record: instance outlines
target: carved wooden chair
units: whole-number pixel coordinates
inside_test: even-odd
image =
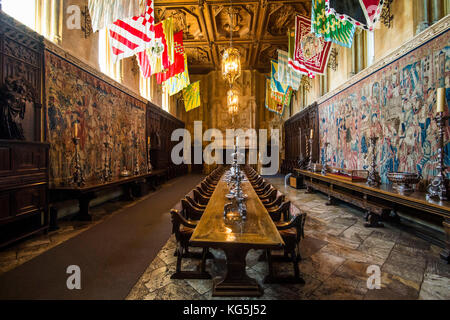
[[[268,181],[263,181],[263,182],[257,185],[253,185],[255,192],[259,193],[263,192],[264,188],[267,188],[268,184],[270,187],[270,183],[266,182]]]
[[[204,189],[200,183],[196,188],[202,195],[208,198],[210,198],[212,194],[213,193],[209,191]]]
[[[268,183],[268,184],[263,187],[263,188],[256,190],[255,191],[260,197],[267,193],[272,187],[271,184]]]
[[[290,201],[282,202],[279,206],[268,209],[268,212],[274,222],[278,222],[282,219],[280,218],[283,217],[283,220],[286,221],[288,220],[289,212],[289,208],[291,204]]]
[[[174,232],[177,243],[176,253],[177,257],[176,272],[171,277],[171,279],[209,279],[211,278],[210,274],[205,271],[206,260],[208,252],[208,248],[203,248],[200,267],[199,271],[181,271],[182,259],[188,257],[189,251],[189,241],[193,233],[196,226],[196,222],[185,218],[182,213],[181,204],[177,204],[176,208],[171,210],[172,230],[172,234]]]
[[[275,200],[278,192],[276,188],[271,187],[264,195],[259,195],[259,197],[261,200],[263,204],[268,204]]]
[[[291,204],[289,208],[289,212],[291,216],[289,221],[275,224],[285,244],[284,247],[284,256],[275,256],[271,255],[271,250],[266,250],[267,259],[269,268],[269,274],[264,281],[266,283],[304,283],[304,279],[301,278],[298,263],[301,259],[299,247],[301,238],[304,238],[304,228],[306,217],[306,213],[301,213],[298,208]],[[282,277],[276,276],[274,272],[273,263],[275,260],[282,261],[292,261],[294,269],[294,276]]]
[[[273,210],[278,208],[285,200],[285,196],[279,191],[277,191],[276,198],[271,202],[267,204],[265,204],[266,209],[269,211],[273,211]]]
[[[200,203],[196,201],[195,200],[194,194],[193,191],[190,191],[185,197],[187,201],[188,201],[196,208],[201,209],[199,210],[204,210],[206,209],[206,205]]]
[[[207,205],[209,201],[210,197],[204,196],[197,188],[193,190],[194,200],[199,203],[203,205]]]
[[[203,181],[200,184],[203,190],[207,192],[212,194],[214,192],[215,188],[215,187],[210,185],[207,183]]]
[[[199,221],[202,216],[204,209],[201,209],[192,204],[187,198],[185,198],[181,200],[182,208],[183,209],[185,214],[184,215],[187,219]]]
[[[209,184],[211,186],[216,186],[218,182],[218,180],[214,180],[208,176],[208,177],[205,178],[205,182]]]

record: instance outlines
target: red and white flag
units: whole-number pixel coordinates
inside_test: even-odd
[[[137,53],[143,51],[148,48],[152,47],[152,41],[154,38],[154,17],[153,0],[147,0],[145,11],[146,12],[142,15],[129,18],[116,20],[113,24],[109,26],[109,34],[112,53],[113,64],[114,63],[121,59],[132,56]]]

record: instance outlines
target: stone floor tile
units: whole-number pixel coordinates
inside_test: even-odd
[[[419,283],[414,282],[406,280],[399,276],[393,275],[386,272],[382,272],[381,277],[381,289],[369,289],[365,295],[364,299],[369,300],[408,300],[417,299],[419,293],[418,289],[419,287]]]

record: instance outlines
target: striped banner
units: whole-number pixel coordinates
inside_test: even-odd
[[[109,34],[111,46],[113,63],[115,63],[121,59],[132,56],[135,54],[153,46],[152,40],[154,39],[154,17],[153,0],[147,0],[145,12],[143,15],[130,18],[116,20],[109,28]]]
[[[300,85],[302,76],[301,73],[295,71],[289,67],[288,58],[288,52],[278,49],[278,80],[288,86],[290,86],[293,90],[297,91]]]

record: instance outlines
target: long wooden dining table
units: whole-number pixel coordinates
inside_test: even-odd
[[[280,249],[284,243],[275,225],[266,209],[254,190],[250,182],[246,178],[241,184],[243,192],[248,196],[246,201],[247,215],[245,220],[238,219],[236,220],[224,218],[224,205],[230,201],[225,197],[229,192],[227,183],[222,177],[214,191],[202,216],[194,231],[190,241],[192,245],[196,246],[216,248],[225,251],[227,271],[223,279],[213,281],[213,296],[259,296],[263,295],[263,290],[255,279],[248,276],[246,272],[246,255],[250,249]]]

